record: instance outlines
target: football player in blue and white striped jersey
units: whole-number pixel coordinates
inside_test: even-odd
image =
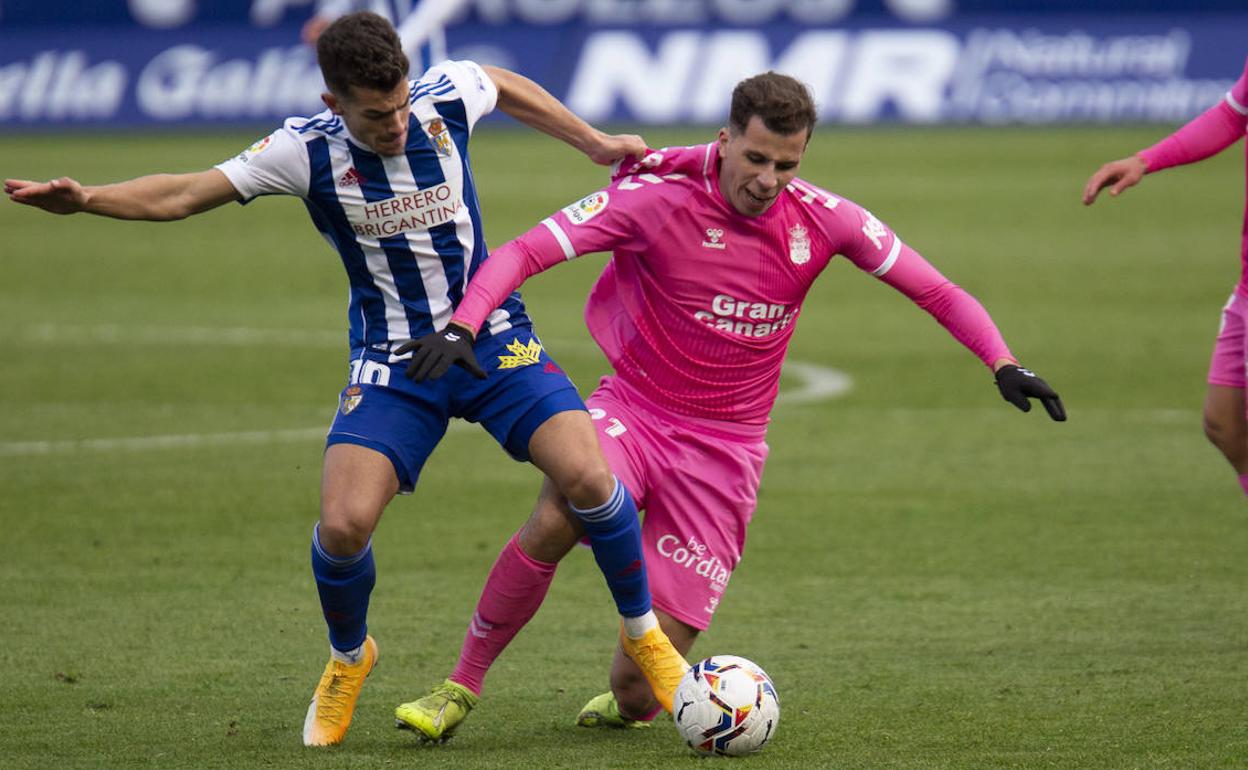
[[[583,122],[532,81],[505,70],[464,61],[439,63],[417,81],[407,80],[408,63],[392,25],[375,14],[360,11],[335,20],[318,39],[318,59],[328,88],[325,111],[311,118],[294,118],[235,157],[201,173],[146,176],[111,185],[85,186],[67,176],[47,182],[6,179],[5,191],[12,201],[60,214],[83,212],[124,219],[176,220],[235,201],[246,203],[261,195],[286,194],[302,197],[316,227],[341,258],[349,278],[350,373],[326,441],[320,516],[312,538],[312,567],[329,633],[331,656],[307,711],[303,734],[305,745],[339,744],[347,731],[363,681],[377,661],[377,644],[367,632],[366,613],[376,574],[370,539],[385,507],[396,494],[411,491],[427,458],[454,416],[482,424],[512,457],[538,466],[569,503],[569,528],[585,530],[621,614],[622,626],[656,687],[673,689],[687,665],[660,630],[651,606],[635,505],[604,459],[588,414],[573,384],[543,348],[516,292],[491,313],[478,336],[448,323],[470,278],[488,257],[468,150],[471,132],[479,119],[495,107],[579,149],[598,164],[645,153],[640,136],[604,134]],[[523,528],[500,557],[512,585],[532,572],[534,585],[543,584],[562,552]],[[462,353],[458,366],[441,378],[411,359],[412,340],[435,332]],[[478,625],[504,646],[522,624],[507,605]],[[443,740],[442,704],[434,727],[427,727],[407,704],[396,713],[404,725]],[[449,683],[440,694],[464,714],[480,695]],[[536,589],[525,601],[542,601]]]

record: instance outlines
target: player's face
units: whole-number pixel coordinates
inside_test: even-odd
[[[751,117],[742,133],[730,128],[721,129],[719,135],[719,150],[721,161],[719,186],[721,194],[741,214],[748,217],[758,217],[770,208],[784,188],[796,175],[808,141],[809,132],[801,131],[791,134],[776,133],[766,128],[761,118],[756,115]]]
[[[396,156],[404,153],[407,139],[410,107],[408,82],[404,79],[390,93],[362,87],[352,87],[348,95],[323,94],[323,99],[333,112],[341,116],[352,136],[381,156]]]

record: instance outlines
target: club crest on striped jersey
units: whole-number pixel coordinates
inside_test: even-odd
[[[441,118],[434,118],[427,123],[424,127],[427,134],[436,153],[441,157],[450,157],[452,150],[452,142],[450,134],[444,122]]]
[[[340,411],[343,416],[348,415],[357,408],[361,401],[363,395],[361,386],[352,386],[347,388],[342,395],[340,401]]]
[[[609,194],[604,190],[592,194],[569,206],[565,207],[562,211],[573,225],[584,224],[605,209],[609,202]]]
[[[811,255],[810,241],[808,235],[808,230],[799,224],[788,229],[789,241],[789,255],[792,262],[798,266],[809,262]]]
[[[542,347],[536,338],[530,338],[528,342],[524,343],[517,339],[508,344],[506,348],[512,355],[499,355],[499,369],[510,369],[539,364]]]

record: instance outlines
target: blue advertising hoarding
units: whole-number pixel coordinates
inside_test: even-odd
[[[451,56],[507,66],[536,80],[590,121],[651,124],[720,123],[733,83],[765,69],[785,70],[811,85],[825,121],[935,123],[1180,122],[1215,102],[1243,71],[1248,11],[1242,3],[1104,2],[1090,15],[1074,0],[468,0],[448,32]],[[272,124],[289,115],[316,113],[323,85],[311,50],[299,41],[299,27],[316,8],[316,0],[99,0],[95,2],[0,1],[0,131],[62,127],[202,126],[212,124]],[[402,13],[411,0],[389,0]]]

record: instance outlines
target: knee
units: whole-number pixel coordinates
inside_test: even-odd
[[[330,554],[336,556],[345,556],[357,553],[366,546],[373,532],[373,523],[376,518],[371,511],[365,511],[339,501],[325,500],[322,504],[321,516],[318,528],[320,544]]]
[[[1248,473],[1248,435],[1242,422],[1228,420],[1222,416],[1205,412],[1203,419],[1203,426],[1205,434],[1210,441],[1239,473]]]
[[[556,563],[562,559],[583,534],[583,530],[573,515],[566,511],[566,507],[561,505],[551,482],[546,480],[538,504],[530,517],[518,532],[518,545],[525,554],[534,559],[549,563]]]
[[[592,508],[607,502],[614,490],[615,478],[606,464],[601,458],[594,458],[578,464],[557,481],[561,495],[578,508]]]
[[[1245,441],[1242,428],[1223,416],[1206,411],[1203,416],[1203,430],[1209,441],[1225,451],[1243,445]]]

